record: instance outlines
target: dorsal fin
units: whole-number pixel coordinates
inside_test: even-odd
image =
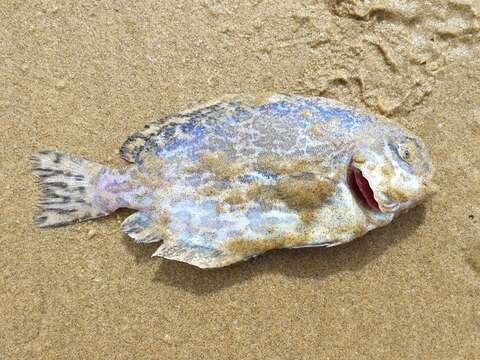
[[[144,130],[131,134],[123,144],[120,148],[119,153],[121,157],[125,160],[130,162],[134,162],[138,160],[139,155],[145,148],[147,143],[150,138],[159,135],[163,126],[161,119],[145,126]]]
[[[224,97],[206,103],[200,102],[186,110],[163,117],[146,125],[143,130],[131,134],[123,144],[120,149],[120,156],[124,159],[130,162],[134,162],[138,161],[142,153],[154,147],[161,147],[167,144],[171,140],[180,138],[186,129],[209,119],[215,118],[220,119],[233,110],[240,104],[253,105],[255,96],[244,94],[237,95],[225,95]]]
[[[143,130],[131,134],[123,144],[120,149],[120,156],[124,159],[130,162],[134,162],[138,160],[142,152],[154,146],[162,146],[168,143],[170,140],[180,138],[186,124],[193,124],[211,115],[219,110],[218,106],[219,101],[210,103],[201,104],[191,109],[163,117],[146,125]]]

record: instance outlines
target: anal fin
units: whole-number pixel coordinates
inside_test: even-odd
[[[215,268],[229,265],[240,260],[239,258],[232,256],[227,256],[221,251],[214,249],[204,247],[196,246],[173,244],[167,244],[163,243],[152,256],[157,256],[172,260],[180,261],[202,268]]]

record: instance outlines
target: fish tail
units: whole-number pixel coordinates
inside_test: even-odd
[[[118,204],[106,201],[99,195],[99,181],[103,174],[117,174],[117,170],[110,169],[100,164],[71,155],[49,150],[44,150],[31,157],[33,173],[39,180],[42,196],[38,204],[39,211],[36,220],[36,224],[39,228],[60,226],[105,216],[116,210]]]

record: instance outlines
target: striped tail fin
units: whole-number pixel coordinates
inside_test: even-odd
[[[60,226],[104,216],[115,210],[106,208],[102,203],[96,200],[96,183],[99,175],[109,170],[108,168],[96,163],[74,156],[65,154],[55,151],[45,150],[31,157],[33,174],[38,177],[41,190],[43,195],[38,204],[39,212],[35,223],[39,228]]]

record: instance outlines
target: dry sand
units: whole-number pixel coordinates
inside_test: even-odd
[[[0,359],[114,359],[387,359],[478,359],[480,352],[480,86],[480,5],[479,1],[295,0],[109,1],[2,1],[0,5],[0,139],[1,147],[0,234]],[[211,99],[227,93],[270,91],[322,95],[384,114],[418,133],[432,150],[437,169],[436,181],[442,189],[436,196],[388,226],[352,243],[335,248],[272,252],[253,261],[214,271],[202,271],[187,265],[149,257],[155,247],[136,247],[118,228],[127,211],[102,220],[42,232],[34,228],[33,217],[38,191],[30,173],[28,156],[43,148],[56,148],[115,166],[123,165],[116,152],[126,136],[156,117],[183,108],[194,101]]]

